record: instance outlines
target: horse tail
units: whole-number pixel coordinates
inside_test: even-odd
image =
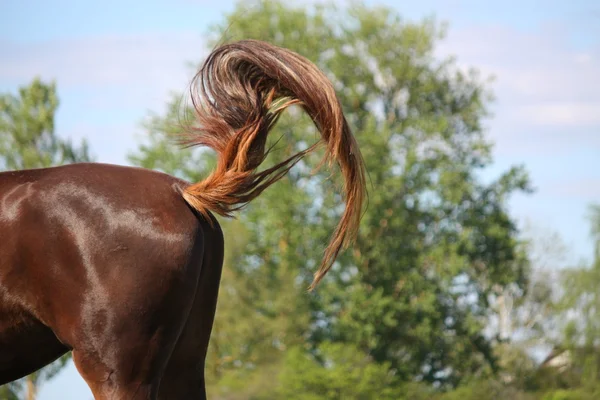
[[[183,195],[188,204],[207,217],[210,211],[226,216],[241,208],[282,177],[304,156],[315,149],[318,144],[324,142],[326,147],[323,163],[337,162],[344,178],[345,209],[326,249],[320,266],[310,287],[314,288],[331,267],[340,251],[355,239],[359,224],[365,195],[365,168],[358,146],[350,130],[331,82],[313,63],[292,51],[260,41],[245,40],[217,47],[210,55],[192,81],[191,93],[198,126],[188,130],[183,141],[188,145],[204,145],[214,149],[218,158],[216,169],[206,178],[183,189]],[[256,171],[271,149],[265,149],[267,135],[283,111],[291,105],[300,105],[313,120],[322,138],[312,146],[265,170]]]

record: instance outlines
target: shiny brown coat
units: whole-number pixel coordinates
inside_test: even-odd
[[[201,373],[213,319],[221,270],[223,241],[218,224],[209,224],[185,203],[177,188],[188,185],[167,175],[142,169],[96,164],[79,164],[56,168],[0,173],[0,384],[19,378],[40,368],[71,349],[77,368],[97,398],[155,398],[161,376],[164,399],[205,398]]]

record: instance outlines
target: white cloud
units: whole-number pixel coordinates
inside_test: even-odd
[[[590,177],[591,178],[577,179],[557,182],[548,188],[550,194],[560,196],[571,198],[596,199],[600,199],[600,177],[596,178]]]
[[[518,153],[532,155],[566,150],[587,145],[600,146],[600,81],[597,77],[600,70],[600,41],[584,49],[578,48],[569,41],[569,32],[557,25],[546,25],[535,31],[523,31],[504,26],[474,26],[462,29],[450,29],[448,37],[439,48],[439,55],[457,55],[460,68],[475,66],[486,76],[493,75],[496,79],[492,87],[497,98],[492,108],[494,118],[489,122],[491,138],[495,141],[497,153],[506,155]]]
[[[533,124],[541,126],[583,126],[600,127],[600,101],[592,102],[575,102],[552,102],[527,105],[518,111],[518,115],[521,119],[526,120]]]
[[[567,40],[568,32],[556,27],[546,27],[534,32],[523,32],[509,27],[475,27],[461,30],[450,30],[448,39],[440,50],[447,53],[451,52],[459,55],[461,62],[477,66],[485,72],[497,75],[497,91],[519,97],[527,101],[545,101],[584,100],[599,99],[600,82],[597,78],[597,72],[600,67],[600,42],[596,43],[596,48],[589,48],[584,51],[578,49]]]
[[[121,36],[104,36],[59,40],[43,43],[24,44],[4,41],[0,43],[0,50],[3,55],[3,61],[0,65],[0,76],[3,80],[24,81],[40,73],[44,78],[56,78],[61,86],[100,87],[107,85],[152,85],[163,86],[180,82],[185,72],[185,62],[199,60],[203,57],[205,42],[200,35],[188,33],[163,35],[157,34]]]

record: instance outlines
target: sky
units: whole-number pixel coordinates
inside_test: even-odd
[[[537,191],[531,195],[516,195],[510,201],[510,210],[526,234],[547,235],[556,231],[568,250],[564,258],[553,267],[572,265],[593,255],[586,219],[587,205],[600,202],[600,3],[593,0],[556,1],[510,0],[495,2],[468,0],[377,1],[366,0],[367,4],[384,4],[395,9],[405,18],[413,21],[433,15],[449,24],[448,36],[435,50],[440,57],[454,55],[460,68],[476,67],[485,76],[495,77],[491,87],[497,97],[492,106],[493,118],[486,121],[489,137],[495,142],[494,165],[484,172],[490,179],[515,164],[525,164]],[[171,0],[144,0],[86,2],[75,0],[0,0],[0,92],[14,92],[37,76],[57,82],[60,105],[56,117],[56,130],[61,136],[87,140],[97,161],[127,165],[127,154],[134,151],[145,135],[140,123],[152,112],[162,113],[171,93],[182,93],[193,74],[190,64],[200,62],[207,53],[204,39],[209,25],[222,21],[223,14],[235,8],[233,1]],[[91,394],[72,364],[41,389],[39,400],[92,399]]]

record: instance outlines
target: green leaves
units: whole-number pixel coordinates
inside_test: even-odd
[[[343,344],[323,343],[318,347],[316,357],[306,353],[301,347],[292,348],[287,353],[283,367],[279,376],[280,384],[279,397],[292,400],[327,399],[335,400],[339,399],[358,400],[381,399],[395,400],[401,398],[402,390],[394,386],[395,378],[388,365],[375,363],[369,355],[362,352],[355,346]]]
[[[20,87],[18,97],[8,94],[0,95],[0,169],[16,169],[39,168],[73,162],[88,161],[90,158],[85,140],[79,148],[73,146],[69,139],[60,139],[54,132],[54,116],[59,103],[54,83],[46,84],[37,78],[28,86]]]
[[[561,347],[569,352],[570,367],[573,371],[575,380],[580,385],[597,390],[599,389],[597,383],[600,379],[600,290],[600,255],[597,250],[592,265],[568,269],[562,272],[561,289],[562,294],[557,305],[557,311],[561,317],[560,324],[562,331],[562,340]],[[590,208],[590,231],[596,250],[600,247],[600,208],[593,204]]]

